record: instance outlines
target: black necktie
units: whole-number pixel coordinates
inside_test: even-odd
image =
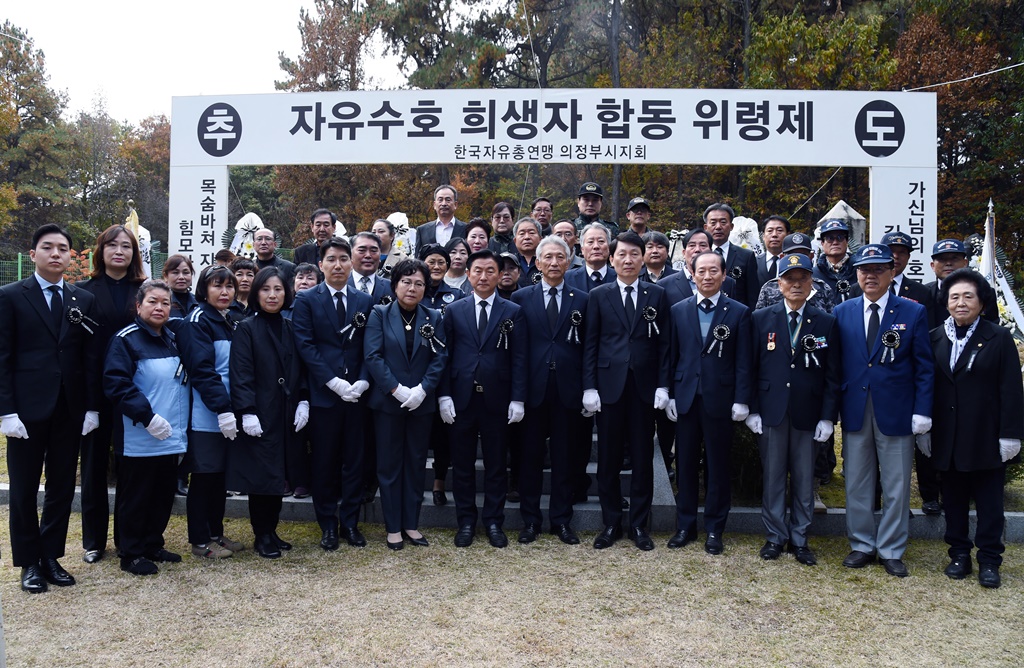
[[[880,326],[879,307],[877,303],[873,303],[868,306],[871,311],[869,318],[866,343],[869,356],[877,338]]]
[[[719,246],[714,249],[714,252],[723,257],[724,257],[724,253],[723,249]]]
[[[770,264],[768,268],[768,272],[769,278],[773,278],[777,277],[777,272],[778,256],[773,256],[771,260]]]
[[[51,298],[50,303],[51,311],[51,315],[59,333],[63,317],[63,303],[59,286],[51,286],[48,288],[51,292]]]
[[[633,290],[633,286],[625,286],[625,300],[624,304],[627,322],[632,325],[635,315],[635,307],[632,294]]]
[[[896,295],[898,295],[896,287],[896,282],[894,279],[890,284],[890,290],[891,294]]]
[[[556,327],[558,315],[557,294],[557,288],[552,287],[548,290],[549,298],[546,310],[548,317],[550,327],[553,332]]]
[[[700,308],[706,313],[710,313],[713,309],[714,306],[712,301],[710,299],[706,298],[700,302]]]
[[[478,333],[481,340],[482,341],[486,330],[488,321],[487,310],[488,303],[485,301],[480,301],[480,314],[478,324]]]
[[[597,284],[601,282],[601,277],[599,273],[595,271],[591,274],[591,278],[593,282],[593,283]]]
[[[796,338],[797,332],[799,328],[799,313],[795,311],[791,311],[790,314],[789,330],[791,343],[791,347],[795,350]]]
[[[337,309],[338,325],[339,329],[343,329],[346,325],[346,311],[343,299],[343,293],[339,291],[335,293],[337,301],[336,305]]]

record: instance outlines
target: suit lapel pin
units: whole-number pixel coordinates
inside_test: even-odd
[[[776,333],[770,332],[768,335],[767,347],[766,347],[768,351],[773,351],[776,347],[776,343],[775,341],[776,337]]]

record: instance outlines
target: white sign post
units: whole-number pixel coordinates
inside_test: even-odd
[[[887,228],[909,231],[923,227],[911,266],[919,266],[935,237],[936,179],[936,96],[932,93],[772,90],[610,89],[369,91],[185,97],[174,98],[172,107],[170,252],[189,252],[201,267],[211,263],[227,224],[227,167],[231,165],[469,163],[681,164],[869,167],[872,171],[871,239],[878,240]],[[204,214],[209,205],[203,185],[213,181],[213,245],[205,244]],[[924,184],[919,193],[905,192],[912,183]]]

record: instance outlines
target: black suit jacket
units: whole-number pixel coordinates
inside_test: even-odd
[[[898,296],[918,303],[927,308],[927,303],[930,297],[930,294],[926,286],[916,280],[904,277],[899,288]]]
[[[53,413],[62,387],[72,417],[78,420],[88,410],[99,410],[101,369],[99,362],[99,345],[83,324],[72,324],[65,316],[57,329],[38,280],[32,275],[26,279],[0,288],[0,415],[17,413],[23,422],[47,420]],[[79,308],[85,317],[93,318],[95,300],[92,294],[65,281],[63,295],[65,315],[73,308]]]
[[[586,269],[585,265],[570,270],[565,275],[565,282],[572,287],[582,291],[587,294],[594,285]],[[615,282],[616,278],[616,273],[609,263],[606,269],[604,277],[597,285],[602,285]]]
[[[557,387],[560,401],[566,406],[582,406],[582,356],[587,318],[588,296],[586,292],[573,288],[566,283],[562,287],[561,303],[555,328],[551,329],[546,308],[545,286],[541,284],[518,290],[512,296],[512,301],[519,305],[526,321],[529,338],[528,361],[528,393],[527,408],[533,408],[553,398],[546,396],[546,388],[551,364],[555,365]],[[573,312],[577,312],[580,325],[573,327]]]
[[[309,263],[318,267],[320,260],[320,248],[314,240],[301,245],[295,248],[293,255],[294,263],[296,266],[303,263]]]
[[[1010,331],[1000,326],[981,319],[951,371],[949,364],[951,344],[942,326],[933,329],[930,334],[935,363],[935,386],[932,435],[932,463],[936,470],[978,471],[997,468],[1002,466],[998,438],[1024,439],[1024,391],[1017,351]]]
[[[730,243],[728,255],[726,262],[726,275],[736,280],[735,293],[728,293],[731,298],[742,303],[752,310],[759,293],[760,287],[755,256],[752,251]]]
[[[394,296],[389,279],[382,278],[377,274],[374,279],[373,290],[369,293],[373,301],[374,305],[385,305],[389,304],[394,300]],[[350,275],[349,280],[349,284],[354,289],[361,292],[358,283],[361,276],[353,271]]]
[[[428,244],[437,243],[435,231],[436,219],[416,227],[416,243],[415,245],[417,250]],[[454,217],[454,228],[451,238],[465,238],[467,224]]]
[[[603,403],[617,403],[625,391],[633,391],[626,384],[627,372],[632,369],[639,394],[645,403],[653,404],[655,389],[669,386],[669,361],[668,356],[669,332],[668,305],[662,288],[658,285],[636,281],[634,297],[636,301],[633,322],[626,322],[626,314],[617,282],[595,287],[589,294],[588,312],[583,361],[583,389],[597,389]],[[646,308],[654,320],[650,322],[643,316]]]
[[[767,253],[763,253],[755,255],[755,261],[757,269],[758,289],[758,295],[761,287],[770,280],[777,277],[777,268],[775,274],[770,274],[768,270],[767,261]]]
[[[694,295],[685,271],[680,271],[659,282],[658,285],[665,289],[669,307]],[[736,289],[736,283],[733,278],[726,276],[724,279],[721,290],[728,296],[732,296]]]
[[[839,373],[841,358],[834,317],[810,305],[805,305],[795,352],[790,344],[788,310],[784,302],[752,312],[752,342],[753,370],[756,375],[750,413],[760,413],[764,426],[777,427],[788,414],[792,427],[804,431],[814,431],[818,421],[824,419],[836,422],[838,418]],[[812,359],[803,348],[802,340],[808,336],[814,337],[817,348]]]
[[[926,307],[929,330],[942,325],[950,315],[946,304],[940,302],[940,287],[938,281],[934,281],[924,285],[929,294],[922,303]],[[981,318],[994,324],[999,324],[998,307],[994,291],[989,291],[990,298],[984,303]]]
[[[134,281],[129,283],[127,302],[120,304],[115,304],[107,282],[103,277],[90,279],[75,286],[92,294],[95,298],[92,317],[97,323],[99,327],[93,327],[97,343],[99,344],[98,352],[103,353],[104,359],[106,345],[113,336],[124,327],[134,322],[136,315],[136,302],[137,290],[143,281]]]

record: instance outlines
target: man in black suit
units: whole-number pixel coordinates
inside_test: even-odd
[[[668,542],[668,548],[679,549],[697,538],[698,481],[701,441],[705,444],[706,486],[704,521],[706,533],[705,550],[712,555],[721,554],[724,549],[722,537],[730,507],[730,451],[733,433],[732,421],[742,421],[748,416],[751,397],[750,312],[743,304],[722,294],[721,288],[725,275],[725,260],[715,253],[702,253],[694,257],[691,268],[697,284],[697,294],[672,306],[671,368],[674,372],[673,398],[667,409],[670,418],[677,419],[677,532]]]
[[[968,266],[968,261],[966,249],[963,243],[956,239],[943,239],[933,245],[931,267],[937,279],[923,286],[929,291],[929,298],[924,302],[927,312],[929,330],[942,325],[949,316],[946,304],[942,303],[940,297],[942,281],[954,271]],[[994,290],[986,292],[987,296],[984,302],[981,317],[995,324],[999,323],[998,307]]]
[[[348,284],[351,267],[351,248],[347,241],[333,236],[321,246],[320,268],[325,282],[298,294],[294,305],[292,319],[297,347],[308,372],[310,391],[310,414],[307,428],[311,445],[311,489],[315,514],[322,531],[321,547],[326,551],[338,550],[340,533],[351,546],[362,547],[367,544],[357,525],[363,489],[363,427],[367,418],[359,397],[369,388],[369,372],[363,365],[363,338],[368,317],[374,305],[372,298]]]
[[[589,413],[597,413],[598,445],[598,487],[605,529],[594,541],[595,550],[611,547],[623,534],[621,522],[623,514],[620,473],[623,463],[623,445],[628,447],[632,465],[630,484],[629,536],[640,550],[652,550],[654,545],[647,531],[653,494],[653,436],[655,411],[664,409],[668,403],[668,306],[662,289],[654,284],[639,282],[638,277],[643,265],[644,243],[635,232],[628,231],[618,235],[611,248],[612,262],[617,277],[615,282],[593,288],[590,292],[583,361],[583,406]]]
[[[583,230],[581,237],[581,247],[584,260],[584,266],[568,271],[565,277],[566,282],[571,286],[586,292],[599,285],[615,282],[615,271],[609,264],[611,235],[607,227],[598,223],[589,223]]]
[[[684,268],[659,283],[660,287],[665,289],[669,307],[692,296],[696,293],[696,284],[690,268],[694,257],[699,254],[710,251],[712,242],[711,235],[703,229],[697,228],[689,232],[683,239]],[[730,295],[735,291],[736,283],[733,278],[725,276],[721,289],[725,294]]]
[[[760,289],[754,252],[729,243],[729,236],[733,229],[734,210],[728,205],[723,203],[716,203],[709,206],[704,213],[704,229],[710,233],[713,243],[713,251],[723,257],[726,263],[726,275],[731,277],[736,281],[735,294],[730,293],[730,297],[752,309]]]
[[[759,289],[770,280],[776,278],[778,274],[778,263],[784,253],[783,244],[785,239],[791,232],[791,227],[788,219],[777,215],[773,215],[766,218],[762,224],[762,236],[765,252],[756,256],[756,260]]]
[[[276,255],[277,244],[276,235],[272,230],[266,228],[255,231],[253,244],[256,254],[255,262],[257,274],[260,269],[268,267],[278,267],[285,275],[288,282],[293,280],[296,265]]]
[[[0,296],[0,430],[7,438],[7,460],[10,482],[10,529],[13,564],[21,567],[21,589],[34,594],[47,591],[47,583],[59,586],[75,585],[75,579],[57,562],[64,554],[75,483],[80,437],[88,434],[98,426],[100,367],[97,346],[93,341],[93,295],[64,281],[63,274],[70,264],[71,236],[53,224],[40,227],[33,235],[30,256],[35,265],[35,273],[27,279],[2,287]],[[37,493],[44,465],[47,474],[41,521],[37,515]]]
[[[299,246],[295,248],[293,258],[296,265],[307,263],[317,265],[320,259],[319,250],[323,243],[335,235],[337,219],[336,215],[328,209],[321,208],[313,212],[310,217],[310,224],[313,241]]]
[[[507,538],[502,529],[507,489],[507,426],[521,421],[525,414],[528,331],[520,307],[496,294],[499,271],[499,258],[492,250],[484,249],[471,254],[467,260],[469,279],[474,291],[471,296],[455,301],[446,309],[443,322],[449,357],[449,368],[442,377],[438,391],[439,414],[445,423],[452,424],[451,437],[453,487],[459,528],[455,537],[456,547],[468,547],[473,541],[477,519],[476,490],[476,458],[478,435],[484,462],[484,503],[481,515],[491,546],[499,548],[507,547]]]
[[[762,517],[768,538],[760,551],[761,559],[777,560],[787,543],[800,563],[811,566],[818,563],[806,540],[814,509],[814,466],[819,443],[827,442],[837,419],[840,357],[834,317],[806,303],[813,288],[812,277],[813,265],[809,257],[793,252],[779,264],[778,280],[784,301],[756,311],[752,314],[754,391],[746,424],[758,437],[763,470]],[[790,520],[786,523],[787,483],[789,491]]]
[[[525,419],[526,437],[522,447],[518,487],[521,498],[521,510],[524,526],[519,535],[519,543],[532,543],[543,530],[540,504],[546,439],[551,463],[551,491],[549,517],[552,532],[567,544],[578,544],[580,540],[570,525],[573,513],[570,468],[578,430],[584,424],[580,416],[582,404],[582,354],[588,299],[587,294],[566,284],[564,278],[571,252],[561,237],[549,236],[540,241],[537,251],[537,265],[543,276],[539,283],[516,291],[511,299],[521,308],[529,333],[527,414]]]
[[[909,261],[914,242],[907,234],[897,230],[883,236],[881,242],[891,250],[894,264],[894,275],[889,287],[890,293],[923,305],[928,309],[928,305],[933,299],[927,287],[915,280],[906,277],[903,273]],[[915,448],[914,456],[919,492],[922,499],[922,511],[927,515],[938,516],[941,512],[939,473],[934,469],[931,459]]]
[[[445,184],[437,187],[434,191],[433,207],[438,216],[435,220],[416,227],[416,249],[422,248],[426,245],[434,243],[444,246],[453,238],[465,238],[467,224],[454,217],[459,202],[457,192],[451,185]]]

